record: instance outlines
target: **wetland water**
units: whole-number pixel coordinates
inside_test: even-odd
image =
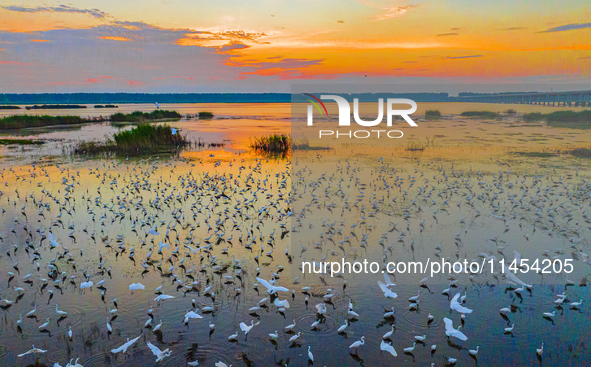
[[[585,366],[589,359],[589,286],[579,286],[587,282],[591,237],[589,160],[571,157],[563,151],[591,142],[591,130],[552,127],[542,122],[524,122],[517,116],[504,114],[501,120],[470,119],[457,116],[467,110],[549,112],[556,109],[538,106],[419,103],[418,115],[429,109],[440,109],[444,118],[433,120],[416,119],[419,128],[403,130],[406,138],[365,142],[362,146],[330,142],[331,150],[296,152],[288,159],[273,159],[246,153],[250,137],[290,132],[290,104],[226,105],[161,105],[184,114],[210,110],[217,116],[211,120],[184,119],[168,123],[193,140],[228,143],[222,148],[184,151],[175,159],[165,154],[139,158],[88,159],[63,153],[62,147],[80,140],[101,139],[119,130],[107,123],[82,125],[73,129],[30,129],[1,135],[48,139],[44,146],[1,146],[0,300],[0,365],[65,364],[72,358],[84,366],[124,366],[155,365],[156,358],[145,343],[173,351],[158,365],[183,366],[198,360],[200,366],[213,366],[219,362],[235,366],[308,366],[308,346],[317,366],[443,366],[453,358],[458,366]],[[453,276],[437,274],[420,285],[423,274],[391,274],[397,298],[386,298],[377,281],[386,281],[381,274],[302,274],[301,261],[415,261],[428,259],[494,259],[509,263],[518,255],[528,259],[573,260],[573,273],[516,274],[528,287],[496,271]],[[419,153],[406,150],[411,133],[420,143],[432,138],[434,143]],[[465,315],[449,308],[454,294],[466,295],[462,306],[474,311]],[[445,318],[449,318],[468,340],[446,337]],[[290,290],[270,296],[259,278]],[[152,111],[153,105],[121,105],[119,112]],[[384,333],[394,330],[387,340],[396,349],[397,357],[380,348]],[[64,113],[95,116],[115,111],[90,109]],[[412,346],[416,336],[426,337],[410,354],[402,349]],[[110,352],[139,336],[126,352]],[[47,352],[17,357],[34,346]],[[246,337],[239,324],[254,325]],[[363,337],[366,343],[356,349],[348,347]],[[141,283],[146,289],[129,291],[132,283]],[[203,318],[184,320],[189,310]],[[59,115],[65,111],[26,111]],[[160,294],[175,298],[155,301]],[[468,353],[480,346],[475,359]],[[544,343],[541,359],[535,352]],[[343,334],[336,331],[349,320]],[[394,306],[393,317],[383,317]],[[419,294],[417,303],[407,300]]]

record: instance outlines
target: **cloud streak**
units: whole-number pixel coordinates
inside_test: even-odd
[[[39,7],[31,8],[16,6],[3,6],[2,8],[9,11],[28,13],[46,12],[63,13],[72,13],[87,14],[99,19],[102,19],[108,16],[108,14],[98,9],[82,9],[73,7],[66,5],[61,5],[57,7]]]
[[[578,30],[582,29],[591,28],[591,23],[572,23],[574,24],[569,24],[561,26],[551,28],[547,30],[539,32],[540,33],[563,32],[562,31]]]
[[[449,56],[445,58],[450,60],[454,59],[460,59],[475,58],[479,58],[484,56],[482,55],[468,55],[464,56]]]

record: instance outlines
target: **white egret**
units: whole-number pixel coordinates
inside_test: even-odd
[[[463,333],[459,331],[459,328],[461,328],[461,326],[456,329],[453,328],[453,321],[447,318],[443,318],[443,320],[445,324],[446,331],[445,332],[448,337],[454,337],[464,341],[468,339]]]

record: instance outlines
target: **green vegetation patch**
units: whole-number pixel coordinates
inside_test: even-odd
[[[133,122],[137,123],[146,122],[165,119],[180,119],[181,115],[176,111],[160,110],[155,110],[149,113],[138,111],[129,114],[117,113],[112,115],[110,119],[115,122]]]
[[[499,117],[499,113],[490,111],[466,111],[461,113],[461,116],[466,117],[474,117],[487,118],[491,119]]]
[[[20,129],[25,128],[40,127],[58,125],[70,125],[79,124],[87,122],[84,118],[77,116],[69,116],[25,115],[14,115],[0,118],[0,130]]]

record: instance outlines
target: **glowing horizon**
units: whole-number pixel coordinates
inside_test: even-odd
[[[172,1],[165,5],[153,0],[144,1],[141,6],[109,0],[102,2],[99,8],[88,0],[77,1],[76,7],[55,1],[43,2],[36,0],[21,4],[17,2],[0,4],[0,79],[3,93],[48,92],[101,92],[118,91],[141,92],[226,92],[288,91],[292,82],[332,80],[375,82],[420,82],[481,83],[543,86],[558,84],[591,85],[591,22],[585,15],[591,12],[591,4],[585,1],[530,3],[472,1],[460,0],[449,1],[347,0],[337,4],[328,2],[263,0],[247,4],[238,1],[208,2]]]

